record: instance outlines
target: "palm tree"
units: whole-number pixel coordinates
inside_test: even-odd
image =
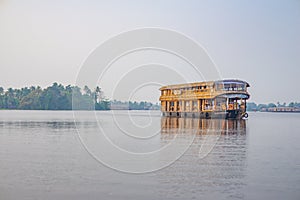
[[[102,92],[100,87],[98,85],[95,90],[95,102],[98,103],[102,100],[101,94]]]
[[[85,85],[83,91],[84,89],[85,94],[89,96],[91,96],[91,90],[88,88],[89,87]]]
[[[7,98],[6,100],[7,108],[11,109],[15,109],[17,106],[17,104],[14,93],[14,89],[10,88],[9,88],[5,94]]]

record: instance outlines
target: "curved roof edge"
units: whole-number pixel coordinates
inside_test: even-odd
[[[238,79],[224,79],[222,80],[218,80],[214,82],[217,83],[215,82],[229,83],[242,83],[246,84],[247,87],[250,87],[250,84],[248,82]]]
[[[233,83],[241,83],[246,84],[246,87],[250,87],[250,84],[247,82],[242,80],[236,79],[222,79],[224,80],[208,81],[196,82],[192,83],[178,84],[164,86],[159,89],[159,90],[170,89],[177,89],[189,87],[204,85],[213,85],[215,83]]]

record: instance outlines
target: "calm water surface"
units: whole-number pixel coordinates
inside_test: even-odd
[[[248,120],[211,121],[207,120],[167,118],[160,117],[160,113],[155,111],[151,112],[152,119],[149,118],[149,111],[130,111],[131,120],[140,127],[147,126],[150,122],[159,132],[146,144],[141,146],[130,143],[119,129],[112,128],[116,122],[112,117],[112,112],[96,112],[99,123],[90,120],[90,112],[81,112],[81,117],[75,125],[72,112],[62,111],[0,111],[0,199],[90,199],[296,199],[300,199],[300,114],[290,113],[250,113]],[[181,131],[180,140],[182,144],[189,140],[192,132],[195,137],[192,144],[182,157],[171,165],[165,168],[152,173],[140,174],[131,174],[118,172],[107,167],[95,160],[86,150],[80,141],[76,128],[96,132],[99,124],[110,134],[112,141],[119,145],[132,151],[138,150],[147,152],[168,143],[174,139],[174,131]],[[202,159],[199,156],[199,149],[207,136],[216,134],[212,131],[218,131],[219,136],[214,147],[210,153]],[[128,130],[132,128],[126,120],[127,111],[114,112],[120,123],[124,123]],[[146,133],[141,132],[140,136]]]

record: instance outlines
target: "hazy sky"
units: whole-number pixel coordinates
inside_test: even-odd
[[[192,38],[202,45],[216,64],[223,78],[238,78],[248,81],[250,85],[251,101],[262,102],[279,102],[300,101],[300,51],[300,1],[296,0],[285,1],[281,0],[260,1],[176,1],[172,0],[150,1],[70,1],[46,1],[26,1],[0,0],[0,85],[4,87],[20,87],[34,85],[49,86],[55,81],[64,84],[74,84],[76,77],[81,65],[93,49],[109,38],[121,32],[144,27],[160,27],[178,31]]]

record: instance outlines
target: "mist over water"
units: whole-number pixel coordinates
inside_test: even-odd
[[[81,111],[81,117],[75,124],[72,111],[0,111],[0,199],[299,199],[300,195],[300,149],[299,145],[300,115],[295,113],[250,113],[248,120],[209,120],[186,118],[171,118],[161,117],[159,111],[118,111],[114,113],[120,122],[125,121],[126,115],[130,114],[133,120],[141,127],[149,124],[149,112],[152,118],[153,129],[160,131],[154,136],[148,144],[143,146],[143,151],[154,150],[173,141],[176,136],[178,140],[177,145],[183,145],[188,142],[194,137],[192,144],[184,154],[171,165],[155,172],[142,174],[129,174],[110,169],[93,158],[86,150],[80,141],[76,128],[86,130],[88,134],[96,131],[99,124],[91,120],[89,112]],[[133,144],[125,136],[119,137],[122,133],[113,128],[112,111],[95,112],[99,122],[117,144],[132,151],[142,148]],[[208,155],[200,160],[199,153],[200,149],[206,139],[213,135],[218,135],[216,143]],[[160,156],[162,160],[168,158]],[[146,136],[144,132],[140,135]]]

